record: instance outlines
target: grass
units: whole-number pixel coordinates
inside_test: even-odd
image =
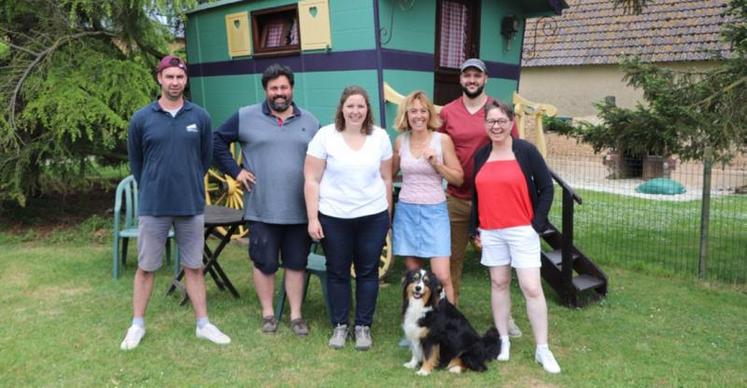
[[[700,244],[701,201],[676,202],[652,200],[586,190],[578,190],[585,203],[575,206],[575,233],[577,244],[590,258],[601,263],[622,265],[628,268],[645,268],[649,270],[674,273],[697,274]],[[713,198],[711,203],[707,270],[710,278],[728,282],[743,283],[747,281],[747,195],[730,195]],[[559,227],[561,223],[561,193],[557,190],[550,221]]]
[[[5,386],[132,386],[237,385],[248,386],[456,386],[652,386],[744,386],[747,382],[747,336],[747,300],[743,289],[718,283],[703,283],[681,277],[646,274],[611,264],[604,266],[610,278],[610,293],[607,299],[578,311],[560,307],[548,287],[551,345],[564,371],[560,376],[547,375],[533,360],[533,345],[521,295],[514,289],[514,314],[525,335],[513,341],[511,362],[490,364],[485,374],[469,373],[457,376],[441,371],[423,379],[400,365],[410,358],[407,350],[398,348],[400,301],[398,279],[403,269],[397,262],[381,290],[373,332],[375,344],[369,352],[358,352],[349,347],[336,352],[325,345],[330,331],[316,278],[312,280],[311,291],[303,310],[313,330],[308,338],[296,338],[287,326],[288,312],[277,335],[270,336],[259,333],[259,308],[250,279],[250,268],[243,245],[231,244],[220,260],[242,296],[236,300],[208,280],[208,295],[211,320],[234,339],[230,346],[220,347],[195,338],[192,308],[179,306],[177,297],[164,296],[170,276],[167,267],[159,272],[146,319],[148,332],[139,349],[123,353],[118,347],[130,319],[133,266],[130,262],[123,278],[111,281],[111,247],[103,215],[75,228],[58,229],[34,239],[0,230],[0,385]],[[491,326],[488,276],[473,258],[466,266],[462,309],[480,332]]]

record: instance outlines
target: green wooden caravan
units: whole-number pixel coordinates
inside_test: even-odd
[[[301,106],[313,112],[324,125],[332,122],[335,108],[344,87],[356,83],[369,91],[378,125],[389,129],[391,135],[398,102],[405,95],[416,89],[425,90],[440,106],[461,95],[458,68],[467,57],[479,57],[486,63],[489,77],[486,89],[489,95],[516,104],[519,133],[523,134],[522,115],[554,114],[554,107],[525,100],[515,94],[519,84],[522,40],[526,18],[558,14],[568,5],[563,0],[223,0],[199,6],[188,14],[186,33],[191,93],[192,99],[210,112],[217,126],[242,106],[259,102],[265,99],[260,76],[268,65],[276,62],[290,66],[295,74],[294,100]],[[581,204],[581,198],[562,179],[552,174],[562,191],[562,229],[552,225],[540,234],[549,249],[542,252],[542,276],[567,306],[578,306],[607,294],[607,278],[603,271],[573,244],[573,203]],[[230,178],[211,171],[206,178],[208,201],[214,195],[229,206],[241,206],[241,188]],[[389,240],[382,253],[379,274],[383,277],[392,261]],[[537,144],[542,152],[543,139],[538,138]]]
[[[313,112],[323,124],[331,122],[342,89],[348,85],[357,84],[367,89],[372,99],[378,125],[390,129],[396,113],[396,98],[417,89],[425,90],[440,106],[462,94],[458,82],[458,67],[465,58],[478,57],[487,63],[489,78],[487,93],[508,102],[518,87],[524,22],[526,18],[558,14],[567,6],[564,0],[224,0],[201,5],[189,13],[186,28],[186,43],[192,99],[210,112],[217,126],[240,107],[261,101],[264,97],[261,81],[261,73],[268,65],[276,62],[290,66],[296,74],[294,101]]]

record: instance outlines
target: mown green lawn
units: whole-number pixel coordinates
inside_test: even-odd
[[[287,313],[277,335],[262,335],[259,330],[259,307],[250,282],[250,269],[243,246],[232,244],[220,260],[237,286],[242,298],[236,300],[207,282],[211,320],[234,339],[230,346],[220,347],[195,338],[192,308],[179,306],[176,297],[164,297],[171,271],[160,270],[146,320],[148,332],[140,347],[130,352],[119,351],[119,343],[131,319],[132,262],[120,280],[111,280],[111,249],[107,231],[96,227],[105,224],[101,219],[86,223],[78,230],[59,231],[43,237],[0,234],[0,386],[163,386],[207,385],[278,386],[594,386],[745,386],[747,382],[747,298],[743,289],[664,275],[651,275],[610,264],[604,267],[610,278],[610,293],[607,299],[578,311],[560,307],[549,288],[551,346],[564,372],[557,376],[548,375],[533,360],[533,345],[522,299],[514,288],[515,317],[526,335],[513,341],[511,362],[489,364],[489,372],[454,375],[442,370],[426,378],[400,366],[410,358],[407,350],[398,348],[401,262],[396,264],[381,290],[373,333],[375,344],[369,352],[359,352],[349,347],[336,352],[325,345],[330,331],[316,278],[312,280],[311,293],[304,308],[313,333],[307,338],[296,338],[287,326]],[[491,326],[488,276],[473,259],[466,268],[462,309],[480,332]]]
[[[583,205],[575,205],[575,239],[579,247],[596,262],[619,265],[629,268],[643,268],[654,271],[697,275],[700,244],[701,200],[678,202],[648,199],[579,189],[579,194],[583,199]],[[708,277],[726,282],[747,283],[747,195],[716,196],[711,201],[707,264]],[[550,220],[560,228],[562,195],[557,189]]]

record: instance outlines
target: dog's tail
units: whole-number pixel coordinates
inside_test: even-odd
[[[501,346],[500,336],[496,328],[492,327],[491,329],[487,330],[481,340],[483,347],[486,360],[491,360],[496,358],[500,354]]]
[[[483,337],[478,341],[467,351],[462,354],[461,358],[467,368],[480,372],[487,370],[486,362],[495,359],[500,352],[501,343],[498,331],[493,327],[487,331]]]

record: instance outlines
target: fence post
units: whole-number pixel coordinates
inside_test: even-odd
[[[713,160],[713,154],[711,146],[706,146],[704,154],[703,186],[702,191],[701,225],[700,234],[699,268],[698,270],[698,274],[701,279],[706,277],[707,269],[707,257],[708,235],[710,211],[711,176]]]

